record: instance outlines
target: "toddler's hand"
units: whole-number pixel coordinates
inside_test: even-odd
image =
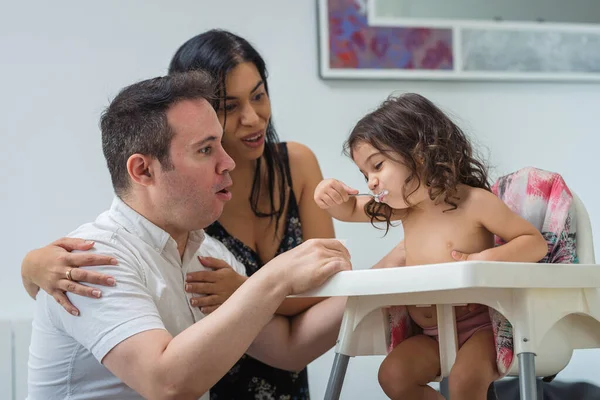
[[[347,202],[352,194],[358,194],[358,190],[349,187],[342,182],[335,179],[325,179],[319,183],[315,189],[314,198],[315,201],[318,206],[323,209],[327,209]]]
[[[454,249],[451,253],[452,258],[457,261],[494,261],[488,259],[483,252],[469,254],[465,253],[455,250]]]

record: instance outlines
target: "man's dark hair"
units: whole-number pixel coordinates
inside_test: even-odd
[[[166,111],[177,102],[184,100],[204,99],[213,102],[215,90],[214,81],[208,73],[201,71],[191,71],[142,81],[122,89],[103,113],[100,122],[103,152],[106,159],[115,193],[119,196],[123,196],[129,188],[130,182],[126,164],[131,155],[138,153],[156,158],[165,171],[173,168],[169,153],[170,144],[174,134],[173,129],[168,125]]]

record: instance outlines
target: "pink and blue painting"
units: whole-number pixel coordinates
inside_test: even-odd
[[[453,70],[453,34],[452,29],[417,27],[385,27],[369,26],[367,16],[366,1],[346,0],[328,0],[327,12],[329,44],[329,68],[334,69],[394,69],[417,70]]]
[[[318,0],[319,9],[320,71],[322,78],[377,79],[423,79],[546,80],[600,81],[600,24],[558,23],[532,21],[458,20],[438,18],[428,19],[383,15],[377,7],[383,5],[377,0]],[[385,3],[400,8],[398,0],[389,0]]]

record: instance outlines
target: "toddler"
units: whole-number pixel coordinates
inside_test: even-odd
[[[346,151],[363,174],[374,196],[355,196],[358,191],[335,179],[323,180],[315,190],[315,202],[340,221],[384,222],[388,230],[395,219],[401,221],[404,231],[404,242],[401,250],[407,266],[467,260],[537,262],[547,254],[547,244],[539,231],[527,221],[513,212],[491,192],[485,165],[474,156],[472,147],[462,130],[433,103],[416,93],[388,98],[379,108],[362,118],[353,129],[345,145]],[[439,393],[427,385],[440,373],[439,351],[436,325],[437,319],[435,307],[408,306],[407,310],[413,322],[422,329],[422,334],[415,335],[402,342],[387,355],[379,370],[379,383],[390,399],[444,399]],[[485,399],[490,383],[498,378],[493,334],[488,309],[480,304],[455,308],[459,343],[456,362],[449,376],[449,389],[452,400]],[[507,243],[494,248],[494,234]],[[387,260],[387,266],[397,266]]]

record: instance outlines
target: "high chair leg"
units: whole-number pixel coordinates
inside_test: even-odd
[[[523,400],[537,400],[537,392],[535,370],[535,353],[525,352],[518,354],[519,368],[519,376],[520,398]]]
[[[442,396],[444,396],[445,399],[448,400],[450,399],[449,393],[448,378],[446,377],[442,379],[439,384],[439,391]]]
[[[335,356],[333,364],[325,394],[324,400],[339,400],[343,383],[349,360],[349,356],[335,352]]]

